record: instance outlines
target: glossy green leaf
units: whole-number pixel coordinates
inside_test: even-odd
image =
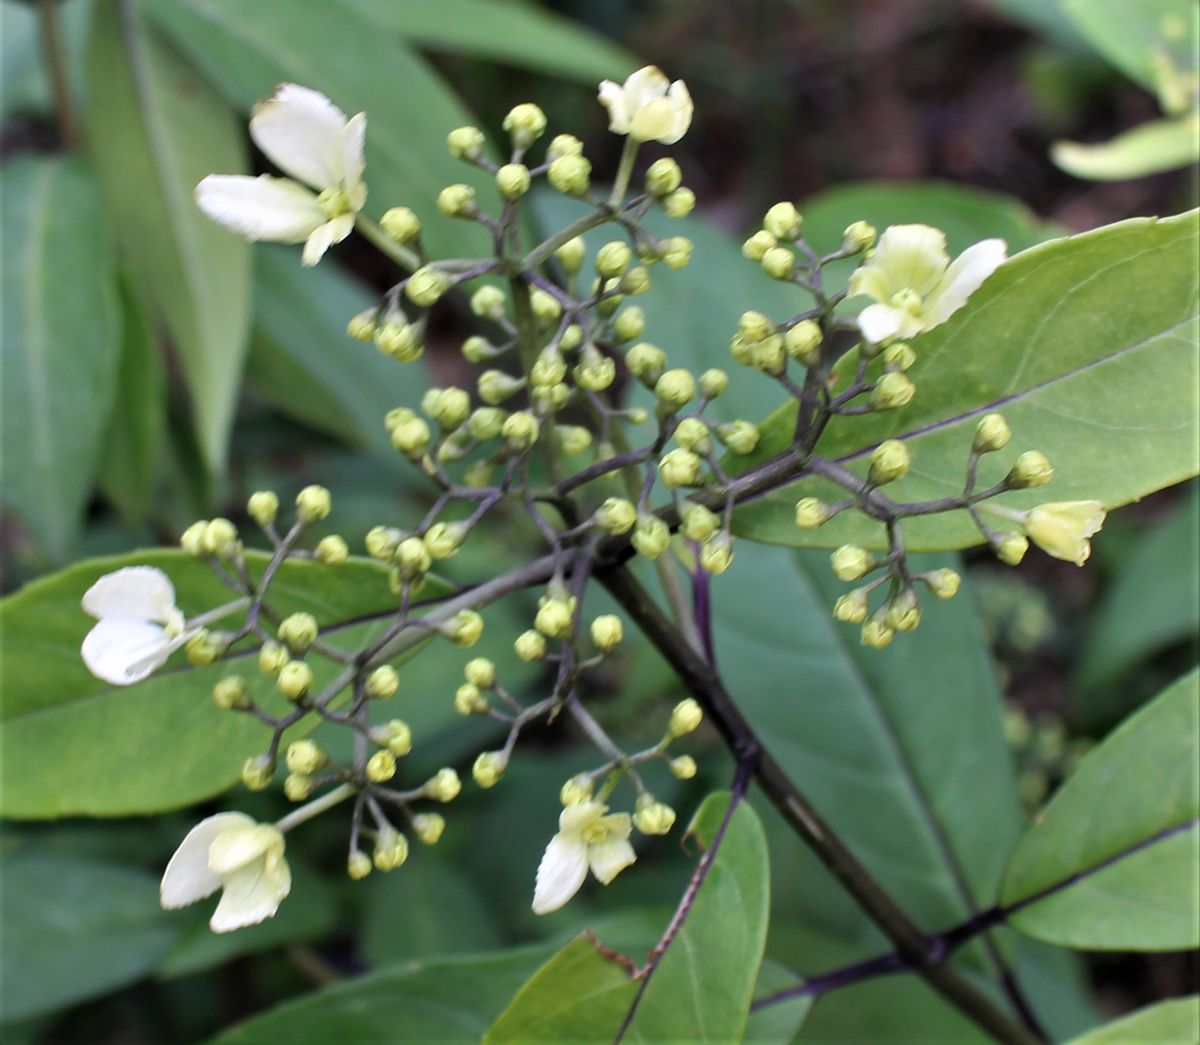
[[[743,1041],[749,1043],[766,1043],[790,1042],[796,1039],[814,1000],[806,995],[752,1011],[746,1025]],[[762,963],[754,993],[757,999],[797,986],[799,980],[796,975],[781,965],[768,959]]]
[[[1200,160],[1200,113],[1182,117],[1151,121],[1123,133],[1103,143],[1087,144],[1071,141],[1057,141],[1051,149],[1051,157],[1057,166],[1073,176],[1094,180],[1126,180],[1188,166]]]
[[[447,131],[471,121],[470,115],[422,59],[342,2],[304,3],[276,0],[144,0],[148,12],[239,109],[246,112],[280,82],[295,82],[322,91],[347,113],[367,112],[365,179],[371,193],[366,209],[377,216],[389,207],[402,204],[412,207],[424,220],[422,238],[432,257],[478,256],[490,249],[486,231],[471,223],[446,219],[436,210],[435,196],[447,183],[474,183],[482,195],[495,189],[489,177],[452,158],[444,147]],[[294,261],[299,266],[299,249],[293,248]]]
[[[1000,409],[1015,433],[1010,448],[982,459],[978,481],[983,489],[1002,478],[1018,451],[1035,446],[1048,454],[1057,470],[1051,486],[1002,497],[1004,506],[1023,509],[1045,501],[1099,499],[1112,508],[1196,474],[1200,452],[1194,392],[1197,382],[1195,265],[1197,213],[1165,219],[1135,219],[1031,248],[1001,267],[950,321],[914,339],[916,397],[908,407],[883,414],[834,418],[817,450],[861,473],[873,447],[888,437],[906,440],[915,458],[910,474],[888,489],[899,500],[918,500],[961,492],[966,457],[979,416]],[[850,541],[877,548],[883,546],[883,527],[855,512],[845,512],[816,531],[800,531],[794,525],[793,506],[798,496],[809,494],[837,500],[841,489],[821,481],[804,481],[739,510],[737,531],[753,540],[832,547]],[[930,550],[969,546],[982,539],[965,512],[906,520],[905,530],[911,550]],[[756,462],[790,443],[796,408],[790,403],[766,420]]]
[[[1200,1039],[1200,996],[1194,995],[1187,997],[1170,999],[1141,1009],[1071,1040],[1067,1045],[1123,1045],[1130,1042],[1152,1042],[1156,1045],[1190,1045]]]
[[[622,80],[639,64],[633,56],[594,31],[535,5],[491,0],[407,0],[403,3],[381,3],[376,0],[342,0],[367,18],[415,45],[497,61],[527,69],[576,80],[592,86],[602,78]]]
[[[1001,905],[1014,909],[1007,922],[1022,932],[1059,945],[1085,949],[1168,950],[1200,945],[1200,904],[1194,887],[1200,873],[1200,673],[1192,672],[1123,723],[1086,758],[1029,829],[1014,854],[1001,891]]]
[[[0,622],[5,638],[0,665],[0,749],[3,755],[0,802],[3,815],[22,819],[77,815],[112,816],[175,809],[222,792],[239,778],[242,760],[265,749],[271,730],[251,717],[218,710],[210,698],[214,682],[234,670],[245,674],[256,698],[277,713],[282,706],[269,681],[260,677],[252,659],[236,659],[201,669],[168,666],[135,686],[112,688],[92,677],[79,658],[80,643],[93,622],[78,605],[83,592],[101,575],[131,564],[157,565],[173,579],[178,606],[190,617],[230,601],[232,594],[204,564],[179,552],[160,549],[88,561],[37,581],[0,602]],[[375,563],[354,560],[336,569],[301,560],[285,563],[272,583],[270,603],[284,614],[306,608],[324,625],[396,606],[384,573]],[[318,686],[335,674],[331,662],[313,658]],[[267,557],[256,552],[247,556],[251,572],[261,572]],[[347,633],[337,633],[330,641],[349,641]]]
[[[256,1045],[268,1041],[276,1045],[307,1045],[315,1040],[359,1043],[401,1040],[476,1044],[514,993],[552,953],[551,948],[536,946],[488,955],[409,964],[364,976],[317,991],[226,1030],[212,1045]]]
[[[76,856],[49,856],[26,851],[4,857],[0,864],[4,887],[0,894],[0,907],[4,928],[4,949],[0,972],[0,993],[4,998],[4,1020],[23,1019],[101,994],[136,980],[154,968],[172,946],[178,932],[158,906],[158,880],[145,872]]]
[[[99,441],[113,404],[121,349],[116,277],[94,178],[81,160],[23,156],[6,164],[3,170],[3,205],[2,354],[0,358],[4,499],[26,523],[34,540],[54,559],[65,559],[75,539],[92,485]]]
[[[1068,16],[1092,45],[1127,76],[1153,92],[1158,92],[1160,84],[1156,63],[1166,56],[1178,70],[1195,70],[1197,65],[1196,44],[1200,31],[1200,14],[1193,0],[1063,0],[1063,7]]]
[[[180,359],[190,398],[196,435],[206,467],[215,474],[223,470],[248,336],[251,273],[249,245],[207,219],[194,204],[193,189],[204,176],[215,171],[233,173],[247,169],[243,128],[213,88],[142,20],[138,3],[100,5],[88,50],[89,140],[121,252],[127,260],[139,300],[151,302]]]

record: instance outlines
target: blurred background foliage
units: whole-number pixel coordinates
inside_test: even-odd
[[[849,220],[928,222],[946,228],[952,252],[994,234],[1016,249],[1138,214],[1172,214],[1195,204],[1195,97],[1174,84],[1194,71],[1194,3],[1117,0],[743,0],[735,5],[659,0],[324,0],[66,0],[38,5],[2,0],[0,14],[3,223],[3,590],[79,558],[172,542],[193,518],[222,513],[241,523],[246,495],[267,486],[285,496],[314,481],[333,488],[339,531],[354,544],[372,526],[418,512],[428,496],[395,461],[380,416],[432,384],[464,379],[465,315],[448,310],[431,333],[427,368],[401,368],[344,335],[345,321],[392,281],[377,255],[352,239],[309,272],[291,249],[250,246],[206,221],[192,203],[192,187],[205,173],[266,170],[244,132],[249,107],[282,80],[318,87],[348,112],[367,111],[369,212],[402,203],[429,217],[439,187],[468,177],[443,147],[449,128],[474,121],[494,139],[512,102],[534,100],[553,127],[582,137],[597,171],[614,170],[620,141],[606,132],[594,85],[652,60],[690,84],[699,118],[676,152],[701,203],[687,230],[697,255],[646,307],[654,336],[683,364],[720,349],[739,312],[779,294],[742,260],[736,243],[776,199],[799,201],[814,242],[835,245]],[[1088,745],[1197,660],[1197,493],[1194,483],[1114,514],[1086,571],[1040,557],[1013,571],[969,555],[972,612],[935,612],[904,648],[864,658],[830,624],[823,555],[747,547],[717,590],[722,664],[755,723],[770,725],[773,748],[822,810],[924,924],[942,928],[990,902],[1024,815],[1067,775]],[[154,893],[158,869],[201,809],[147,819],[10,823],[0,852],[5,1041],[191,1041],[318,986],[406,962],[433,962],[396,975],[413,990],[455,956],[571,937],[584,923],[629,946],[654,939],[689,872],[690,857],[661,845],[615,888],[582,895],[566,911],[539,921],[527,909],[534,866],[556,817],[558,784],[577,767],[571,748],[549,734],[524,747],[497,794],[464,796],[440,847],[419,852],[401,872],[354,885],[344,878],[342,824],[328,817],[288,841],[296,891],[275,920],[225,938],[210,935],[200,911],[164,915]],[[1190,957],[1074,956],[1001,935],[1047,1026],[1062,1037],[1131,1006],[1187,990],[1197,971]],[[883,941],[766,808],[775,887],[768,956],[805,974],[878,953]],[[807,1020],[806,1036],[887,1040],[900,1008],[911,1037],[971,1040],[975,1032],[913,977],[904,975],[827,996]],[[420,761],[455,761],[487,739],[450,726],[461,656],[432,646],[406,677]],[[635,645],[593,684],[606,723],[634,739],[678,698],[677,682],[645,646]],[[702,735],[701,777],[661,796],[684,811],[729,777],[716,737]],[[521,538],[508,535],[460,567],[473,577],[520,557]],[[471,253],[471,231],[427,221],[433,251]],[[530,612],[524,599],[488,615],[499,646]],[[795,570],[783,615],[753,594],[779,582],[781,561]],[[238,807],[264,820],[282,815],[281,797],[238,794]],[[505,958],[518,985],[550,952],[544,948]],[[963,791],[949,755],[969,753],[973,786]],[[1151,148],[1121,136],[1169,123]],[[778,699],[804,678],[810,692],[794,706]],[[1054,143],[1067,138],[1109,149],[1086,154]],[[742,415],[764,416],[775,403],[739,402]],[[379,1034],[402,1017],[381,1005]],[[1186,20],[1182,48],[1168,17]]]

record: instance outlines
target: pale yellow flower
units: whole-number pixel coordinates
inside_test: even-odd
[[[655,66],[647,66],[631,74],[622,85],[606,80],[600,84],[598,98],[609,112],[610,130],[618,134],[626,134],[638,141],[655,141],[669,145],[678,142],[689,128],[693,113],[693,103],[685,83],[681,80],[671,81]]]
[[[1082,566],[1089,557],[1091,549],[1089,538],[1100,530],[1106,517],[1104,506],[1099,500],[1045,503],[1031,510],[1025,516],[1023,527],[1029,538],[1048,554]]]

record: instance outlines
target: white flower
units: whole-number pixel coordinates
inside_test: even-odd
[[[1091,548],[1089,538],[1101,529],[1106,516],[1102,502],[1094,500],[1053,502],[1035,507],[1026,514],[1023,525],[1026,533],[1041,549],[1050,555],[1082,566],[1090,555]]]
[[[631,74],[622,85],[606,80],[600,83],[598,97],[609,113],[609,129],[618,134],[626,134],[639,141],[653,140],[669,145],[678,142],[689,128],[693,113],[693,103],[683,80],[671,82],[656,66],[647,66]]]
[[[82,608],[98,621],[85,638],[81,648],[82,659],[93,675],[113,685],[130,685],[146,677],[165,662],[172,653],[186,642],[195,629],[188,631],[182,613],[175,607],[175,594],[170,579],[159,569],[147,566],[125,567],[98,579],[82,597]]]
[[[267,157],[292,178],[209,175],[196,186],[196,202],[210,218],[249,239],[296,243],[305,241],[302,264],[313,267],[330,246],[347,238],[368,194],[363,179],[366,118],[362,112],[348,120],[344,113],[320,92],[293,84],[279,85],[273,97],[256,105],[249,124],[251,138]]]
[[[850,296],[867,295],[877,303],[865,308],[858,317],[859,328],[869,342],[882,343],[897,337],[908,338],[945,322],[1006,259],[1006,244],[1000,239],[985,240],[970,247],[951,264],[946,249],[945,233],[925,225],[896,225],[885,230],[869,260],[853,273],[849,286]]]
[[[628,840],[631,832],[631,816],[626,813],[605,815],[608,807],[594,800],[566,806],[560,817],[559,829],[548,845],[537,870],[533,910],[536,914],[546,914],[563,906],[579,889],[586,877],[589,866],[598,881],[606,885],[637,858]]]
[[[291,879],[289,868],[283,856],[285,846],[283,834],[275,825],[258,823],[248,816],[237,812],[217,814],[202,821],[189,832],[168,863],[160,885],[161,905],[168,909],[183,907],[209,896],[219,888],[224,891],[209,924],[214,932],[225,932],[258,923],[275,914],[279,905],[290,891]]]

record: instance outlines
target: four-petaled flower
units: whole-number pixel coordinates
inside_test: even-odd
[[[647,66],[631,74],[622,85],[609,80],[602,81],[599,87],[599,100],[609,112],[609,130],[619,134],[626,134],[639,141],[655,141],[669,145],[678,142],[689,128],[693,113],[693,102],[683,80],[671,82],[656,66]]]
[[[183,907],[202,899],[222,888],[222,895],[209,924],[213,932],[225,932],[258,923],[275,914],[279,905],[290,891],[291,875],[284,857],[284,836],[276,826],[258,823],[244,814],[234,812],[217,814],[202,821],[189,832],[170,860],[160,884],[161,905],[168,909]]]
[[[350,119],[321,92],[293,84],[279,85],[273,97],[256,105],[249,124],[251,138],[267,157],[292,178],[209,175],[196,188],[196,202],[210,218],[252,240],[267,240],[288,243],[305,242],[301,263],[313,267],[330,246],[347,238],[368,194],[363,179],[366,118],[362,112]]]
[[[606,814],[608,807],[594,800],[566,806],[560,817],[559,829],[548,845],[538,867],[532,909],[536,914],[547,914],[565,905],[583,884],[589,867],[598,881],[606,885],[637,858],[628,839],[631,832],[631,817],[628,813]]]
[[[1024,516],[1023,528],[1030,539],[1048,554],[1082,566],[1090,555],[1091,548],[1089,538],[1101,529],[1106,516],[1102,502],[1094,500],[1064,502],[1052,502],[1035,507]]]
[[[148,676],[190,637],[183,615],[175,605],[175,593],[170,579],[159,569],[148,566],[124,567],[98,579],[82,597],[82,608],[98,620],[82,642],[81,657],[92,674],[110,684],[123,686],[135,683]]]
[[[984,240],[967,249],[951,264],[947,253],[945,233],[930,226],[916,224],[891,226],[884,231],[870,259],[851,275],[849,296],[865,295],[877,302],[864,308],[858,318],[859,329],[870,343],[883,343],[896,338],[908,338],[945,322],[1006,259],[1005,241],[997,239]]]

